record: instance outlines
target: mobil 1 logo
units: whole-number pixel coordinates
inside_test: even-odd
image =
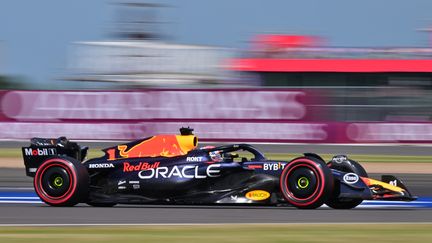
[[[22,149],[25,156],[47,156],[56,155],[57,153],[56,149],[54,148],[38,148],[26,147]]]

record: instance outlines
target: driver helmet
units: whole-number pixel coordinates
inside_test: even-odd
[[[210,157],[213,162],[221,162],[223,159],[220,151],[216,150],[217,151],[213,151],[209,152]]]

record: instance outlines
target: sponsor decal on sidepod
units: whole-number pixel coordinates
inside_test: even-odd
[[[140,189],[140,185],[138,184],[133,184],[133,189],[138,190],[136,189]]]
[[[255,190],[253,191],[247,192],[245,196],[247,198],[254,201],[259,201],[267,199],[270,197],[270,193],[266,191],[262,190]]]
[[[263,170],[271,170],[276,171],[282,169],[284,169],[285,165],[286,164],[278,163],[264,163],[263,166]]]
[[[187,157],[186,160],[188,162],[200,162],[204,160],[204,158],[202,157]]]
[[[348,184],[353,184],[357,182],[358,182],[359,178],[359,176],[357,174],[353,173],[348,173],[343,176],[343,181],[347,183]]]
[[[114,168],[115,166],[111,163],[102,163],[100,164],[91,164],[90,163],[89,168],[93,169],[91,168]]]
[[[144,162],[140,162],[140,163],[136,165],[132,165],[128,162],[124,162],[123,165],[123,172],[144,171],[142,170],[145,170],[154,169],[158,167],[159,167],[160,162],[150,163]]]
[[[147,170],[143,170],[138,173],[139,178],[143,179],[160,178],[169,178],[173,177],[184,178],[188,178],[203,179],[209,177],[218,177],[220,174],[220,164],[213,164],[206,167],[205,173],[200,173],[199,166],[183,166],[181,169],[177,166],[173,166],[171,169],[167,167],[163,167],[151,168]]]

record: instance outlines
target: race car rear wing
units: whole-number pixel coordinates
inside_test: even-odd
[[[51,157],[59,155],[71,157],[79,161],[83,161],[87,154],[88,147],[78,145],[77,143],[69,141],[66,137],[60,137],[56,139],[40,138],[33,138],[29,141],[31,142],[29,147],[22,147],[22,153],[27,176],[35,177],[36,172],[38,167],[47,159]]]

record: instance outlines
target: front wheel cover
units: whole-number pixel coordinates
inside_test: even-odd
[[[326,200],[333,190],[333,177],[330,170],[323,161],[317,159],[306,157],[301,157],[294,160],[287,164],[282,172],[280,179],[280,187],[282,194],[287,202],[298,208],[309,209],[320,207]]]
[[[81,164],[74,163],[64,158],[52,158],[45,161],[37,170],[34,180],[34,187],[37,194],[41,199],[41,200],[50,205],[55,206],[73,206],[82,200],[87,186],[85,177],[87,174],[83,172],[82,168],[80,168]]]

